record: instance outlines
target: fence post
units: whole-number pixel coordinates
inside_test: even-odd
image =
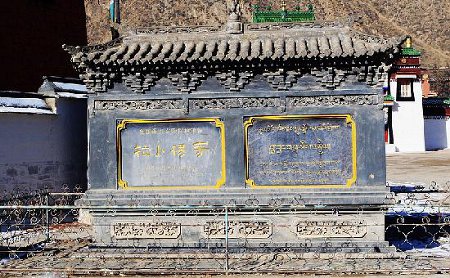
[[[225,259],[225,270],[227,275],[228,275],[229,267],[229,249],[228,251],[229,245],[229,223],[228,212],[228,208],[229,207],[225,206],[225,250],[226,254]]]
[[[49,192],[46,192],[45,197],[45,206],[46,204],[45,212],[46,230],[46,242],[49,242],[50,240],[50,225],[49,220],[50,222],[49,215]]]

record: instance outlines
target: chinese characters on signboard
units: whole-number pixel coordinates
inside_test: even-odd
[[[223,123],[217,119],[200,119],[196,120],[122,120],[118,125],[119,185],[125,187],[219,187],[225,183],[225,152]]]

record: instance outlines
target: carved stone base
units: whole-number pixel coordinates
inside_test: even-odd
[[[228,207],[194,208],[181,207],[169,209],[160,208],[148,209],[118,209],[102,211],[98,210],[93,211],[95,238],[94,247],[123,248],[148,248],[163,252],[168,252],[185,249],[206,249],[221,253],[225,248],[229,252],[274,252],[278,250],[288,250],[294,252],[342,252],[346,253],[363,252],[388,252],[393,251],[384,240],[384,215],[378,211],[367,212],[345,211],[338,213],[326,210],[318,211],[309,211],[296,207],[286,208],[270,209],[262,207],[246,208]]]

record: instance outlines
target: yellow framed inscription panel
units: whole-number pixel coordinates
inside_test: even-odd
[[[330,114],[326,115],[297,115],[275,116],[257,116],[249,117],[244,120],[244,139],[245,149],[246,185],[255,189],[276,188],[349,188],[354,185],[357,179],[357,149],[356,124],[351,115],[347,114]],[[259,176],[251,176],[250,164],[251,162],[250,156],[255,156],[255,150],[249,153],[250,148],[249,133],[257,131],[251,129],[262,122],[271,123],[257,127],[262,136],[253,138],[251,144],[256,144],[260,139],[264,137],[264,133],[276,131],[288,132],[293,135],[291,138],[306,138],[307,131],[311,130],[313,140],[317,140],[313,143],[308,143],[304,140],[299,143],[283,145],[279,144],[268,145],[263,143],[257,146],[259,152],[263,151],[267,151],[272,154],[280,155],[284,152],[291,152],[300,157],[299,153],[305,154],[304,149],[311,151],[317,151],[317,154],[312,154],[312,156],[323,158],[332,148],[339,141],[327,142],[323,142],[319,135],[323,132],[332,132],[344,126],[351,129],[350,134],[351,150],[346,150],[347,156],[351,155],[351,158],[343,157],[353,165],[347,167],[350,177],[343,178],[342,183],[330,182],[316,183],[300,183],[304,180],[312,182],[314,179],[306,179],[294,180],[301,182],[294,184],[274,181],[265,183],[259,183],[255,181]],[[321,161],[293,161],[285,162],[265,160],[260,156],[258,160],[261,165],[266,166],[259,172],[264,175],[270,171],[270,165],[295,165],[296,169],[278,168],[274,173],[287,173],[296,175],[291,173],[307,173],[334,174],[338,173],[337,169],[325,171],[320,169]],[[303,125],[285,127],[281,124],[277,125],[274,123],[292,122],[298,119]],[[324,125],[308,126],[310,120],[318,122],[323,121],[335,122],[335,124]],[[320,170],[313,171],[309,171],[302,169],[301,165],[310,165],[315,163]],[[326,162],[333,162],[337,164],[340,162],[335,159]],[[267,137],[267,141],[280,140]],[[279,139],[279,135],[274,137]]]
[[[191,119],[168,119],[162,120],[128,119],[118,120],[116,127],[117,174],[117,183],[119,188],[127,190],[185,190],[218,189],[226,183],[226,162],[225,129],[224,122],[217,118],[193,118]],[[128,174],[128,181],[124,174],[124,164],[126,164],[126,170],[139,175],[138,168],[142,165],[154,168],[155,164],[144,160],[128,163],[132,159],[151,159],[154,163],[158,158],[167,160],[158,163],[162,173],[153,173],[160,176],[164,174],[172,175],[174,180],[181,177],[176,175],[176,171],[185,175],[185,180],[189,180],[194,175],[182,173],[184,167],[200,175],[207,176],[216,182],[205,185],[179,183],[159,185],[140,185],[146,182],[145,178],[137,177],[141,184],[137,186],[130,184],[129,178],[136,176]],[[210,139],[218,139],[214,149],[208,141],[203,142],[199,139],[209,131],[205,128],[205,124],[209,123],[218,131],[209,129],[210,134],[206,134]],[[216,169],[206,169],[211,165],[199,158],[208,158],[217,165]],[[147,137],[146,142],[140,143],[136,138],[142,135]],[[181,144],[181,139],[186,140],[192,139],[192,144]],[[149,142],[155,139],[150,140],[148,136],[158,136],[157,141]],[[124,152],[123,140],[134,142],[130,145],[128,141]],[[124,138],[125,132],[129,131],[131,126],[134,130]],[[172,144],[172,149],[161,145],[164,144]],[[214,155],[207,156],[208,152],[214,151]],[[220,160],[220,163],[214,160],[217,156]],[[123,160],[125,151],[127,160]],[[201,168],[196,171],[196,166]],[[218,179],[214,178],[217,173]],[[218,174],[215,170],[221,171]],[[181,164],[182,159],[186,159]],[[129,167],[133,165],[139,167]]]

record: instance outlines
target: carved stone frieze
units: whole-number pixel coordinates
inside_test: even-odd
[[[105,92],[109,89],[113,87],[113,79],[117,76],[113,73],[101,73],[89,72],[82,76],[82,77],[86,86],[87,90],[93,92]]]
[[[378,84],[379,85],[383,86],[388,83],[389,74],[388,74],[391,68],[391,66],[388,66],[383,63],[382,64],[382,65],[376,68],[376,80]]]
[[[329,67],[325,69],[320,69],[314,68],[311,70],[311,74],[316,77],[317,77],[322,86],[326,87],[328,89],[334,89],[339,86],[341,85],[341,84],[350,73],[346,70],[336,69],[332,67]]]
[[[258,239],[263,239],[268,238],[273,234],[272,225],[269,221],[263,220],[239,220],[235,221],[228,221],[228,232],[225,226],[225,221],[208,221],[203,227],[203,232],[206,238],[235,238]]]
[[[134,73],[136,74],[132,74],[124,76],[123,75],[122,81],[123,79],[124,84],[134,92],[137,93],[142,93],[148,90],[153,86],[154,86],[156,81],[160,79],[160,76],[159,76],[155,74],[148,74]]]
[[[121,82],[129,88],[135,93],[143,93],[149,90],[159,82],[163,77],[167,77],[174,86],[181,92],[186,93],[190,93],[196,90],[201,86],[202,82],[210,76],[215,76],[219,82],[226,90],[233,91],[240,91],[246,87],[255,77],[255,73],[247,71],[230,70],[216,73],[207,71],[203,72],[191,72],[185,71],[178,73],[171,73],[167,75],[155,72],[151,73],[145,73],[133,72],[120,75],[113,73],[88,72],[82,76],[88,89],[92,92],[104,92],[113,87],[113,82]],[[325,69],[321,68],[312,68],[310,72],[322,86],[330,90],[337,89],[351,74],[360,83],[365,83],[370,86],[381,86],[387,79],[388,67],[384,65],[378,67],[372,66],[353,67],[346,69],[341,69],[330,67]],[[274,90],[281,91],[288,91],[297,83],[301,81],[302,72],[297,70],[288,70],[281,68],[276,71],[262,73],[268,83]]]
[[[115,222],[111,227],[111,236],[116,239],[175,239],[179,237],[181,233],[181,224],[173,222]]]
[[[297,79],[302,74],[296,71],[287,71],[283,69],[279,69],[278,71],[274,72],[267,72],[262,74],[266,77],[268,83],[276,90],[281,91],[286,91],[293,86],[293,84],[297,83]]]
[[[239,91],[243,89],[248,84],[249,84],[254,75],[252,72],[239,72],[235,70],[231,70],[233,71],[223,72],[216,74],[216,77],[224,88],[231,91]]]
[[[366,77],[365,68],[363,67],[352,67],[352,74],[354,74],[355,75],[358,82],[364,82]]]
[[[180,72],[182,73],[173,74],[169,74],[169,78],[174,86],[176,86],[179,91],[184,92],[190,93],[190,92],[195,90],[201,85],[202,81],[206,79],[207,78],[207,74],[203,73],[187,72]]]
[[[360,82],[364,82],[368,85],[370,86],[379,85],[383,85],[383,83],[387,80],[388,76],[389,67],[388,67],[383,64],[384,65],[382,65],[378,67],[373,66],[355,67],[352,68],[352,73],[356,75],[357,77],[357,81]]]
[[[367,66],[366,83],[369,85],[373,85],[377,83],[375,76],[375,71],[374,67],[370,66],[368,68]]]
[[[300,220],[296,225],[295,232],[299,238],[305,238],[360,238],[364,237],[367,233],[367,224],[365,220],[345,219],[343,220],[325,219]]]
[[[189,99],[189,108],[193,110],[202,109],[218,109],[247,108],[272,108],[280,107],[283,105],[280,98],[261,97],[263,98],[255,97],[248,98],[229,98],[207,99]]]
[[[329,67],[325,69],[312,68],[311,74],[316,77],[317,77],[322,86],[328,89],[335,89],[340,86],[342,82],[344,82],[347,77],[351,75],[356,76],[356,81],[363,83],[363,82],[370,86],[378,85],[382,85],[387,78],[388,67],[382,65],[378,67],[372,66],[353,67],[350,69],[338,69],[333,67]]]
[[[183,100],[179,99],[168,99],[164,100],[136,100],[132,101],[128,100],[124,101],[116,100],[98,100],[94,102],[94,108],[96,111],[113,110],[152,110],[163,109],[167,110],[176,109],[184,109]]]
[[[379,103],[377,95],[348,95],[342,96],[335,95],[337,96],[319,96],[297,97],[287,97],[287,107],[292,107],[317,106],[327,106],[350,105],[378,105]]]

